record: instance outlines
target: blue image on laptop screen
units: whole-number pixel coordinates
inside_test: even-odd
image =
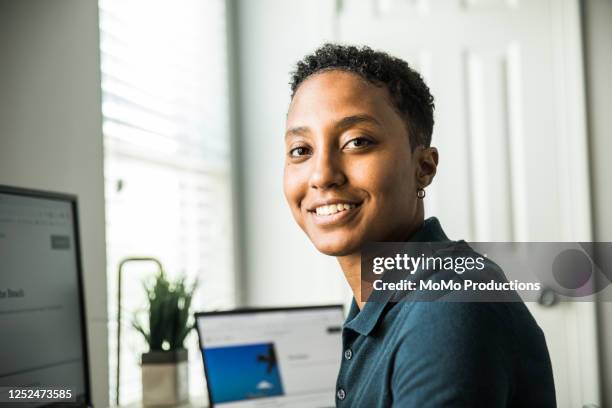
[[[257,344],[208,348],[203,349],[208,376],[209,387],[211,392],[212,402],[218,403],[284,395],[275,347],[273,343],[261,343]]]

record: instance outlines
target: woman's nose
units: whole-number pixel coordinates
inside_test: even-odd
[[[343,185],[346,181],[346,177],[342,169],[340,159],[331,152],[327,151],[323,151],[313,157],[314,166],[311,173],[309,183],[311,188],[326,190],[332,187],[337,187]]]

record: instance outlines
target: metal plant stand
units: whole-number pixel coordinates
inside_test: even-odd
[[[122,313],[121,309],[122,301],[122,271],[125,264],[135,262],[153,262],[157,264],[161,273],[163,271],[163,267],[161,263],[158,259],[151,257],[127,257],[120,261],[118,268],[118,275],[117,316],[117,356],[116,379],[116,405],[120,406],[120,373],[121,333],[121,321]]]

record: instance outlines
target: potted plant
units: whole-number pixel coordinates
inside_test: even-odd
[[[133,327],[143,335],[149,347],[149,351],[141,355],[143,406],[168,406],[180,404],[187,402],[189,397],[188,386],[188,354],[183,344],[186,337],[193,328],[190,310],[192,296],[197,284],[187,285],[184,276],[174,281],[169,281],[161,270],[152,281],[143,283],[148,299],[148,328],[142,325],[137,315],[133,321]]]

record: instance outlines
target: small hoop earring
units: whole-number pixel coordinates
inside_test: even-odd
[[[420,187],[417,190],[417,198],[419,199],[423,199],[426,195],[426,193],[424,189]]]

